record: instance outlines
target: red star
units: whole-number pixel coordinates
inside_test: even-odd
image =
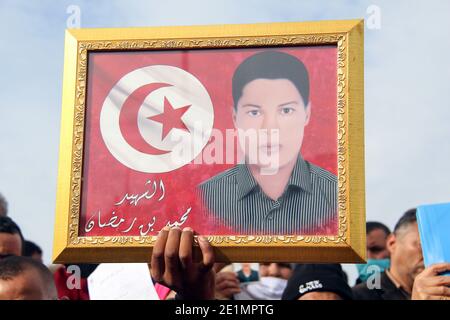
[[[164,140],[167,135],[171,130],[175,128],[188,131],[189,133],[189,130],[184,123],[181,118],[187,110],[191,105],[188,105],[175,109],[173,107],[166,97],[164,97],[164,109],[162,113],[157,115],[153,116],[147,118],[161,123],[163,127],[162,134],[162,140]]]

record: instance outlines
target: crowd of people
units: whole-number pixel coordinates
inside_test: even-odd
[[[163,228],[159,233],[153,249],[149,269],[160,299],[191,300],[218,299],[287,300],[407,300],[411,299],[424,300],[450,300],[450,277],[441,274],[450,270],[450,263],[443,263],[425,267],[422,254],[415,208],[405,212],[399,219],[392,232],[384,224],[377,222],[367,222],[366,229],[368,262],[357,266],[359,276],[355,284],[349,284],[347,277],[340,264],[316,264],[260,263],[257,277],[246,264],[239,274],[226,265],[215,262],[214,250],[207,240],[198,235],[198,241],[202,256],[198,262],[193,259],[194,231],[190,228]],[[42,250],[34,243],[25,239],[20,228],[8,214],[7,201],[0,195],[0,299],[10,300],[15,299],[52,300],[60,299],[89,300],[89,291],[86,278],[95,270],[96,265],[79,265],[81,272],[81,285],[75,288],[69,288],[67,279],[70,275],[65,265],[46,267],[42,261]]]

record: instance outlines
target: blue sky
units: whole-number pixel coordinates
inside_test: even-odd
[[[366,202],[368,219],[381,221],[392,227],[405,210],[423,203],[450,202],[450,138],[450,87],[450,63],[449,59],[450,37],[450,1],[334,1],[278,0],[178,1],[55,1],[0,0],[0,89],[0,192],[7,197],[10,209],[9,214],[20,224],[26,237],[38,243],[44,249],[45,261],[50,263],[55,205],[62,83],[64,32],[69,14],[65,13],[69,5],[79,6],[81,14],[81,27],[112,27],[277,22],[369,18],[368,8],[373,4],[380,9],[380,29],[365,28],[365,94]]]

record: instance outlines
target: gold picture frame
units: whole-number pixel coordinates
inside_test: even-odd
[[[338,205],[339,224],[338,233],[333,236],[282,235],[220,236],[212,235],[207,237],[215,248],[217,261],[252,262],[323,262],[362,263],[366,260],[364,149],[364,20],[359,20],[309,22],[173,27],[159,27],[112,29],[74,29],[66,31],[65,45],[60,147],[53,259],[55,263],[145,262],[150,261],[151,249],[156,237],[148,236],[136,236],[82,237],[78,235],[82,177],[85,109],[88,63],[88,54],[93,51],[165,50],[181,49],[242,48],[246,47],[321,45],[333,44],[337,46],[337,137]]]

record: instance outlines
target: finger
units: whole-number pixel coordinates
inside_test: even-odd
[[[430,277],[427,283],[430,286],[449,286],[450,284],[450,276],[433,276],[435,277]]]
[[[223,281],[227,280],[226,274],[222,273],[224,272],[218,272],[220,273],[216,273],[215,278],[215,283],[219,283]]]
[[[222,280],[221,282],[216,284],[216,289],[219,290],[232,289],[230,288],[237,289],[235,288],[240,289],[240,286],[233,281],[226,280]]]
[[[450,300],[450,297],[446,296],[429,296],[428,295],[427,300],[448,300],[446,301]]]
[[[220,274],[222,279],[224,279],[235,282],[237,284],[239,284],[240,283],[235,273],[231,272],[220,272],[217,276]]]
[[[177,279],[179,275],[180,268],[179,253],[180,240],[181,236],[181,232],[180,228],[176,227],[171,229],[168,235],[167,241],[165,249],[164,259],[166,267],[165,275],[167,275],[172,279]]]
[[[153,247],[151,259],[151,275],[154,280],[158,282],[162,281],[163,275],[165,270],[164,253],[165,248],[169,232],[169,227],[164,227],[159,233],[156,240],[155,244]]]
[[[431,286],[429,287],[424,287],[419,290],[420,293],[422,294],[426,294],[430,296],[437,296],[450,297],[450,288],[446,286]]]
[[[222,280],[218,280],[215,282],[215,286],[216,290],[223,290],[229,288],[239,288],[240,286],[240,284],[233,281],[226,280],[220,279]]]
[[[433,268],[436,273],[437,274],[444,273],[442,272],[450,271],[450,263],[441,263],[439,264],[433,265]]]
[[[190,228],[184,228],[181,234],[180,246],[179,251],[179,259],[183,268],[185,269],[189,269],[192,264],[192,260],[193,240],[193,230]]]
[[[211,245],[208,240],[204,237],[199,236],[198,239],[199,245],[202,253],[203,259],[201,263],[200,264],[202,271],[206,272],[210,270],[211,270],[214,265],[215,258],[214,255],[214,251]]]
[[[450,263],[439,263],[430,266],[423,271],[424,274],[429,275],[437,275],[441,273],[446,271],[450,271]]]
[[[416,300],[450,300],[450,298],[448,297],[437,296],[426,294],[419,294],[421,295],[413,299]]]
[[[237,294],[241,292],[240,288],[230,288],[225,290],[221,293],[225,296],[228,297],[234,296],[232,295]]]

